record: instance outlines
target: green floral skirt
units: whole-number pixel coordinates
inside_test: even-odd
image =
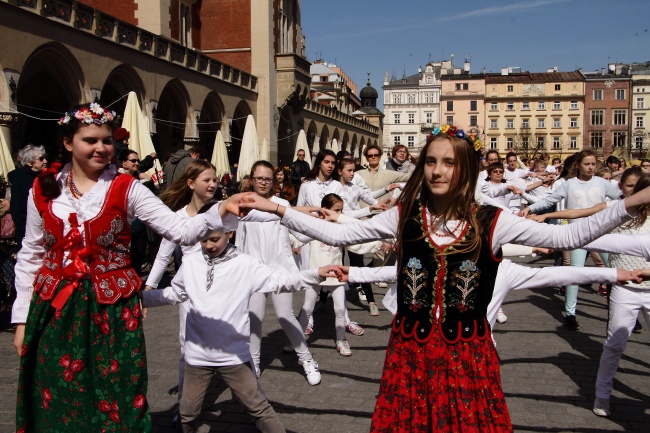
[[[90,280],[82,280],[60,311],[56,312],[49,301],[43,301],[38,295],[32,300],[26,325],[17,398],[16,421],[17,432],[151,432],[151,423],[146,397],[147,379],[145,344],[142,326],[142,313],[137,296],[119,300],[113,305],[98,305]]]

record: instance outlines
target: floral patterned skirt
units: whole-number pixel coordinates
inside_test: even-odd
[[[402,334],[393,330],[387,351],[378,399],[372,421],[371,432],[375,433],[484,432],[512,432],[512,427],[501,385],[499,360],[491,339],[449,344],[434,335],[427,343],[419,343],[412,339],[405,338]]]
[[[147,387],[146,357],[140,304],[137,296],[119,300],[113,305],[98,305],[90,280],[82,280],[59,313],[37,295],[32,301],[26,325],[18,388],[16,416],[16,432],[151,432],[151,424],[148,406],[145,396]]]

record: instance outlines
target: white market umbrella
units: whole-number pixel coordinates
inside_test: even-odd
[[[130,133],[129,142],[129,149],[137,152],[141,159],[155,152],[150,133],[148,124],[141,109],[135,92],[131,91],[128,95],[123,117],[122,126]],[[159,164],[154,164],[154,166],[145,173],[151,176],[155,183],[162,182],[162,175],[157,172],[162,170]]]
[[[230,173],[230,166],[228,158],[226,146],[221,131],[217,131],[215,142],[213,148],[211,163],[215,166],[216,170],[217,177],[220,179],[225,173]]]
[[[237,172],[237,180],[240,181],[244,176],[249,174],[254,163],[259,160],[260,155],[259,152],[259,141],[258,143],[256,128],[254,119],[252,115],[248,115],[242,140]]]
[[[361,149],[361,146],[358,146],[357,149],[357,157],[361,158],[360,159],[360,162],[363,167],[367,167],[368,166],[368,162],[364,154]]]
[[[6,181],[8,173],[14,170],[15,168],[10,150],[9,149],[9,132],[4,128],[0,128],[0,175],[4,176]]]
[[[305,154],[305,160],[311,168],[312,157],[308,145],[305,132],[301,129],[298,135],[295,146],[293,159],[291,160],[293,161],[297,160],[297,153],[299,149],[304,150]]]
[[[335,154],[339,152],[341,150],[338,141],[335,139],[333,139],[331,143],[331,147],[330,148]]]
[[[260,160],[270,161],[270,147],[267,139],[265,138],[263,141],[259,152],[260,156]]]
[[[319,141],[315,140],[313,144],[313,150],[312,159],[310,163],[310,167],[313,167],[313,163],[315,160],[320,150],[320,145]]]

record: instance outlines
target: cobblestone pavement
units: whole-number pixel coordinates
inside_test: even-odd
[[[595,378],[604,339],[607,316],[606,301],[593,290],[580,289],[578,308],[579,332],[561,328],[563,300],[556,288],[512,292],[503,305],[509,321],[496,327],[495,334],[503,363],[502,374],[503,386],[516,432],[612,432],[623,431],[650,432],[650,350],[648,329],[631,337],[616,377],[612,399],[613,416],[608,420],[591,414]],[[356,300],[349,303],[350,316],[365,328],[364,336],[347,335],[354,355],[342,358],[335,350],[332,300],[326,310],[315,314],[315,333],[308,341],[322,373],[322,384],[313,387],[308,385],[294,355],[283,353],[281,349],[287,340],[276,320],[271,303],[267,304],[262,351],[262,386],[288,431],[296,433],[340,432],[359,433],[368,431],[378,388],[391,317],[383,307],[379,317],[370,317],[364,304]],[[145,323],[149,368],[149,398],[155,433],[172,433],[171,420],[176,397],[169,392],[177,384],[178,330],[177,307],[151,309]],[[215,378],[204,403],[200,432],[256,432],[250,418],[234,400],[219,378]],[[13,333],[4,332],[0,334],[0,361],[5,367],[0,373],[0,432],[13,432],[15,395],[18,360],[11,345]],[[295,295],[294,304],[298,312],[303,296]],[[374,287],[375,295],[380,299],[385,289]]]

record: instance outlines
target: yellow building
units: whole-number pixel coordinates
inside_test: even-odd
[[[558,72],[552,69],[545,73],[522,72],[506,68],[499,74],[488,74],[485,78],[485,118],[486,148],[498,150],[503,157],[508,151],[516,151],[521,157],[534,158],[545,154],[562,157],[582,149],[584,105],[584,78],[580,72]]]

